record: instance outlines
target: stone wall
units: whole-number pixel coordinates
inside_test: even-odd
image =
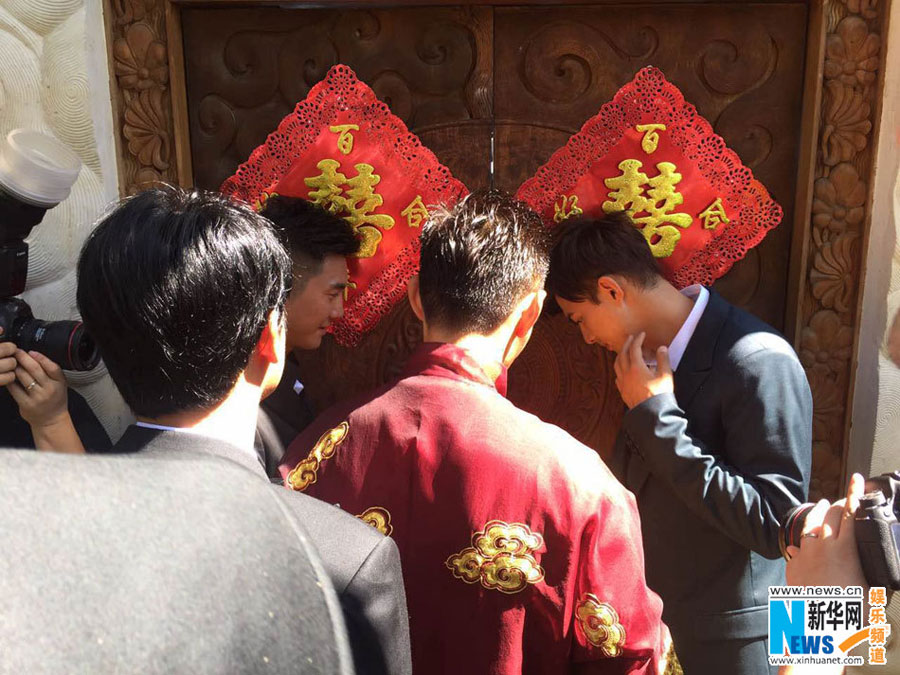
[[[68,199],[47,213],[42,223],[31,232],[28,286],[24,295],[38,318],[68,320],[77,316],[74,267],[82,243],[105,206],[119,195],[101,0],[0,0],[0,135],[20,126],[51,134],[69,146],[80,158],[84,165]],[[84,395],[112,436],[117,438],[131,417],[102,366],[93,372],[72,374],[70,382]]]

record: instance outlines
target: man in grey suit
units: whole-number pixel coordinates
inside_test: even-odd
[[[553,250],[547,285],[567,317],[579,326],[585,340],[616,352],[616,383],[627,408],[611,462],[612,471],[635,494],[641,515],[648,584],[664,599],[664,619],[671,629],[676,651],[687,675],[775,673],[767,663],[767,586],[785,584],[778,538],[779,524],[787,509],[806,500],[811,462],[812,399],[804,371],[791,347],[775,330],[700,285],[679,291],[661,277],[646,241],[624,213],[563,223]]]
[[[0,673],[42,675],[116,673],[217,675],[224,673],[351,675],[353,666],[340,605],[285,491],[277,492],[237,465],[200,454],[182,453],[173,461],[147,457],[83,456],[3,450],[0,459]]]
[[[292,283],[291,261],[269,222],[253,211],[218,194],[189,192],[170,187],[151,189],[123,202],[102,220],[86,242],[79,259],[77,300],[84,324],[96,342],[111,377],[138,420],[114,447],[114,451],[150,456],[177,458],[187,453],[214,456],[245,468],[268,482],[253,445],[260,400],[278,385],[285,359],[284,305]],[[360,673],[407,673],[411,671],[407,612],[398,551],[394,542],[336,507],[296,494],[289,503],[319,552],[343,607],[356,669]],[[267,551],[259,551],[259,564],[264,574]]]

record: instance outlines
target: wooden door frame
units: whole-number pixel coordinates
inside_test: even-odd
[[[863,290],[864,257],[869,235],[875,152],[880,118],[885,52],[884,43],[891,0],[811,0],[809,13],[796,204],[784,328],[806,366],[815,403],[814,491],[831,497],[844,484]],[[106,0],[104,12],[116,133],[119,180],[122,195],[131,193],[144,183],[163,181],[189,186],[193,183],[180,13],[183,7],[259,6],[279,4],[266,0]],[[592,4],[625,4],[620,1],[579,2],[511,0],[477,3],[446,0],[401,0],[374,3],[342,0],[328,3],[328,7],[353,8],[479,4],[505,5]],[[828,220],[828,206],[846,207],[849,187],[865,194],[864,217],[858,222]],[[840,69],[843,60],[869,57],[858,83]],[[852,54],[847,42],[853,36],[866,54]],[[843,133],[844,150],[835,149],[835,134]],[[294,6],[323,7],[323,2],[300,2]]]

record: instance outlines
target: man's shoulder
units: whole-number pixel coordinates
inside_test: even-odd
[[[508,426],[501,442],[494,444],[494,450],[520,466],[527,466],[534,475],[542,478],[540,482],[547,489],[549,498],[556,501],[562,493],[567,493],[570,505],[584,504],[590,509],[607,502],[618,504],[634,499],[615,477],[597,452],[577,439],[565,430],[507,402],[500,414],[507,416]]]
[[[293,515],[299,521],[320,555],[339,595],[377,548],[396,546],[391,539],[385,537],[373,528],[335,505],[280,486],[272,485],[272,490],[276,492]]]
[[[799,360],[792,346],[779,331],[761,319],[741,308],[729,303],[716,351],[716,360],[740,370],[751,367],[756,368],[762,363],[781,364],[787,362],[796,362],[799,366]]]

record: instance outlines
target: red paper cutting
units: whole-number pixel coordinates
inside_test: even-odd
[[[347,219],[355,228],[363,246],[359,256],[348,261],[351,284],[345,305],[345,317],[331,328],[339,344],[354,345],[405,295],[408,280],[418,269],[418,237],[429,208],[438,204],[453,205],[467,190],[377,97],[346,65],[334,66],[272,133],[221,187],[222,192],[259,208],[272,193],[308,199]]]
[[[520,188],[516,196],[538,212],[549,226],[572,216],[626,210],[643,232],[665,276],[680,288],[697,283],[709,285],[725,273],[782,220],[782,209],[710,125],[657,68],[647,66],[626,85],[528,180]]]

